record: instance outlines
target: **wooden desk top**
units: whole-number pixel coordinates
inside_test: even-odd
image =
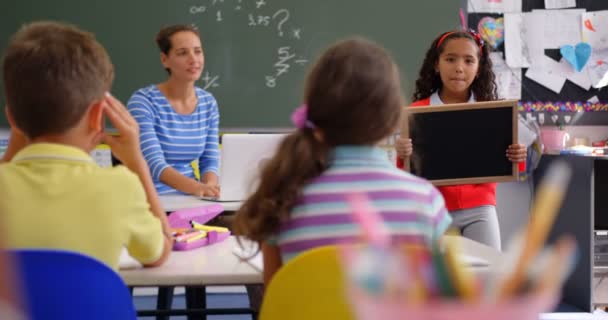
[[[163,266],[152,268],[143,268],[125,254],[121,259],[119,274],[128,286],[172,286],[195,285],[223,285],[246,284],[262,284],[262,273],[246,262],[241,260],[233,252],[233,248],[238,245],[234,236],[224,241],[216,244],[188,251],[174,251]],[[486,261],[491,264],[500,260],[500,252],[471,240],[460,237],[446,236],[446,241],[460,239],[464,254],[471,257],[476,257]],[[474,272],[482,275],[489,272],[490,266],[472,266]]]
[[[232,251],[237,244],[235,237],[231,237],[222,242],[188,251],[176,251],[172,252],[167,262],[160,267],[148,268],[120,269],[119,274],[128,286],[174,286],[197,285],[224,285],[247,284],[261,284],[263,281],[261,273],[246,262],[240,260]],[[138,265],[136,261],[121,258],[121,267]]]
[[[217,202],[205,200],[200,199],[193,196],[185,195],[161,195],[159,197],[165,211],[175,211],[181,209],[186,209],[199,207],[206,204],[220,204],[224,207],[224,211],[235,211],[239,209],[242,203],[243,202]]]

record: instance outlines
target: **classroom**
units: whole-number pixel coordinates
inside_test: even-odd
[[[602,0],[429,0],[425,1],[131,0],[127,1],[25,0],[0,4],[0,105],[0,319],[13,319],[339,319],[608,319],[608,157],[608,4]]]

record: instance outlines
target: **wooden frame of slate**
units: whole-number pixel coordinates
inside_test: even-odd
[[[495,101],[406,108],[402,116],[401,137],[412,138],[413,154],[407,162],[406,170],[411,169],[412,173],[431,181],[435,186],[513,181],[518,178],[518,165],[508,160],[506,153],[508,146],[518,142],[518,121],[517,100],[501,100]]]

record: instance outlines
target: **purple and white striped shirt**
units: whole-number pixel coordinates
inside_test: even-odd
[[[290,220],[281,226],[280,232],[269,243],[279,246],[284,263],[304,251],[324,245],[359,242],[362,238],[362,228],[353,220],[349,203],[346,197],[354,192],[366,194],[372,205],[381,215],[394,243],[428,243],[435,240],[442,235],[451,223],[451,219],[445,207],[443,198],[437,189],[427,181],[397,169],[389,160],[385,151],[378,147],[364,146],[339,146],[334,149],[330,167],[321,175],[305,186],[291,213]]]

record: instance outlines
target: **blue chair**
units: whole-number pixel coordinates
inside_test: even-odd
[[[43,319],[86,319],[90,320],[101,319],[136,319],[136,314],[132,298],[128,289],[117,273],[105,264],[93,258],[73,252],[54,250],[20,249],[12,250],[21,280],[22,296],[29,311],[30,319],[34,320]]]

